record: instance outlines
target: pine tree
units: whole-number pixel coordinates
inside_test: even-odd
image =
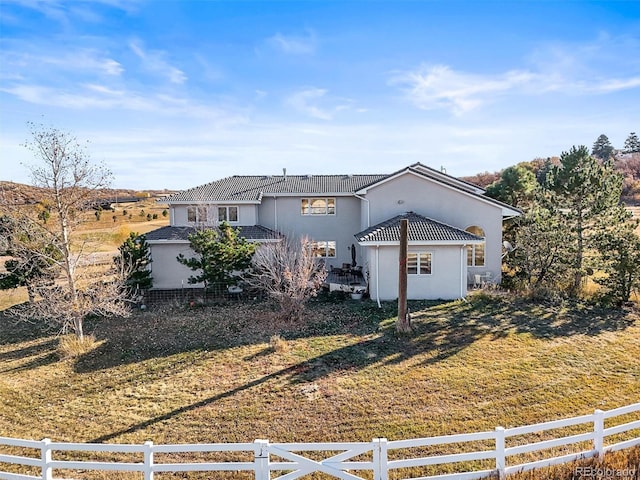
[[[51,244],[51,236],[47,230],[41,227],[38,223],[8,216],[2,216],[0,220],[0,235],[6,240],[7,248],[6,254],[12,257],[4,263],[6,273],[0,274],[0,290],[11,289],[19,287],[26,287],[30,302],[34,302],[38,288],[52,285],[59,269],[55,263],[60,260],[59,252]]]
[[[613,154],[614,150],[615,150],[613,146],[606,135],[601,134],[594,143],[591,154],[596,157],[604,161],[609,160]]]
[[[148,267],[151,262],[150,249],[149,245],[146,240],[146,236],[132,232],[129,236],[118,249],[121,254],[113,259],[117,268],[125,277],[124,285],[130,298],[138,294],[141,290],[145,290],[151,288],[153,283],[151,272]]]
[[[190,245],[196,256],[187,259],[182,253],[177,258],[178,262],[198,273],[187,280],[192,284],[204,283],[205,289],[212,285],[219,285],[228,286],[236,284],[239,278],[232,273],[244,271],[250,266],[252,257],[258,245],[239,236],[239,230],[232,228],[228,223],[224,222],[219,225],[219,231],[212,229],[202,229],[189,236]]]
[[[592,268],[593,259],[585,256],[594,245],[591,237],[593,233],[598,231],[599,225],[612,224],[611,218],[618,218],[624,210],[620,203],[622,184],[622,177],[614,171],[610,163],[600,164],[594,157],[590,156],[586,146],[571,147],[570,152],[563,152],[560,158],[560,165],[553,168],[548,174],[546,189],[549,195],[549,202],[563,215],[568,227],[565,233],[565,240],[572,253],[571,265],[574,281],[568,292],[572,295],[577,295],[587,268]]]
[[[607,301],[619,306],[629,301],[632,293],[640,290],[640,237],[633,231],[639,223],[626,219],[622,219],[618,224],[608,226],[595,235],[595,241],[600,255],[601,263],[600,268],[607,276],[595,278],[595,282],[601,285],[603,289],[603,298]]]
[[[640,140],[635,132],[631,132],[625,141],[624,147],[623,149],[623,153],[640,153]]]

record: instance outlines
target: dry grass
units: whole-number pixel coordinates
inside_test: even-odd
[[[19,287],[19,288],[7,290],[0,290],[0,312],[14,305],[20,304],[28,301],[28,295],[26,287]]]
[[[81,339],[73,334],[68,334],[60,337],[58,347],[58,354],[61,359],[66,360],[77,358],[94,350],[98,345],[94,335],[86,335]]]
[[[88,325],[96,339],[95,348],[73,359],[59,360],[58,338],[33,326],[14,325],[0,316],[0,433],[16,437],[80,442],[173,443],[244,442],[263,437],[275,442],[369,441],[378,436],[392,440],[487,430],[499,425],[510,427],[574,416],[637,402],[640,397],[640,324],[637,311],[614,311],[585,306],[546,306],[478,294],[466,301],[413,303],[414,333],[403,338],[395,335],[395,304],[385,304],[380,310],[373,303],[317,299],[303,323],[280,322],[266,304],[233,303],[196,307],[178,306],[139,313],[129,320],[108,319]],[[85,478],[128,478],[114,473]]]
[[[270,339],[270,345],[274,352],[279,353],[284,353],[289,351],[289,346],[286,340],[281,337],[282,336],[275,334]]]
[[[591,459],[529,472],[515,475],[509,478],[512,480],[589,480],[593,479],[612,480],[636,480],[640,478],[640,446],[629,450],[607,454],[601,459]]]

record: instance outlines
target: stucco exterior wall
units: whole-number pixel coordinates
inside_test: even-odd
[[[427,179],[407,174],[370,189],[365,196],[369,202],[371,226],[400,214],[411,211],[463,230],[471,226],[479,226],[485,231],[486,249],[485,266],[469,267],[469,276],[478,273],[491,272],[493,278],[499,280],[501,275],[502,213],[501,208],[477,198]]]
[[[409,275],[407,283],[407,299],[455,299],[465,297],[467,285],[466,278],[466,270],[463,265],[461,256],[465,253],[461,246],[419,246],[413,245],[408,248],[409,252],[432,252],[432,275]],[[399,255],[399,248],[395,246],[379,246],[376,253],[376,247],[367,248],[367,269],[370,273],[369,293],[373,300],[389,301],[398,299],[398,291],[399,273],[398,269]]]
[[[188,278],[193,275],[193,271],[187,267],[179,263],[175,258],[181,253],[187,257],[193,256],[193,253],[189,246],[188,242],[180,243],[173,242],[169,243],[150,243],[151,255],[153,259],[151,266],[153,281],[153,288],[158,289],[173,289],[185,287],[186,288],[200,286],[199,284],[193,285],[188,283]]]
[[[288,237],[297,238],[304,236],[317,241],[336,241],[336,258],[326,258],[326,263],[338,267],[342,263],[351,263],[351,245],[355,243],[358,253],[357,258],[361,258],[360,250],[353,235],[360,231],[360,200],[353,197],[331,197],[336,199],[336,215],[301,215],[301,201],[303,197],[284,196],[275,198],[271,197],[264,198],[260,206],[258,215],[261,225],[279,231]]]

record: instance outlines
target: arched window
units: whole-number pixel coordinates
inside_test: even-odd
[[[485,266],[485,243],[483,242],[482,244],[472,245],[467,247],[467,265],[474,267],[481,267]],[[471,226],[466,229],[466,232],[485,238],[485,234],[483,229],[477,226]]]

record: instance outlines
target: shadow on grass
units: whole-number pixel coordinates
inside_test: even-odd
[[[267,304],[227,304],[191,309],[176,309],[138,314],[128,319],[104,319],[87,327],[101,343],[99,347],[78,358],[74,366],[76,373],[85,373],[187,352],[220,350],[237,346],[268,343],[273,334],[290,339],[338,335],[362,336],[365,340],[345,349],[332,350],[320,363],[322,370],[357,368],[376,362],[399,362],[419,354],[428,354],[429,362],[436,362],[454,355],[484,337],[497,339],[513,334],[528,333],[534,337],[547,339],[577,335],[597,335],[606,331],[620,331],[631,325],[636,317],[627,311],[601,308],[579,304],[564,306],[549,306],[517,300],[511,297],[481,295],[472,296],[468,301],[439,302],[435,301],[410,302],[413,332],[405,336],[398,336],[395,331],[396,302],[387,302],[380,309],[374,302],[316,302],[310,306],[307,317],[299,322],[280,321]],[[364,357],[358,353],[360,348],[368,351]]]
[[[623,330],[633,323],[635,317],[626,312],[580,307],[552,310],[524,303],[514,303],[506,299],[475,298],[468,302],[430,303],[426,309],[424,304],[413,304],[413,334],[401,336],[396,334],[394,320],[389,313],[395,309],[395,305],[386,305],[377,328],[371,317],[359,327],[363,340],[325,353],[279,370],[227,391],[176,409],[126,428],[95,438],[92,442],[106,442],[126,434],[130,434],[196,409],[207,406],[275,379],[284,380],[292,384],[315,381],[330,374],[360,369],[375,364],[397,364],[418,355],[425,355],[425,363],[439,362],[456,354],[482,338],[498,339],[511,334],[527,333],[539,338],[564,337],[574,335],[596,335],[605,331]],[[291,331],[287,338],[299,338],[311,332]],[[250,357],[255,359],[272,351],[267,345],[264,350]],[[537,312],[542,318],[531,318]],[[362,306],[363,312],[368,313],[367,306]]]
[[[5,311],[0,311],[0,346],[5,345],[31,341],[52,335],[51,328],[41,323],[33,323],[17,319],[13,317]]]
[[[52,331],[41,324],[34,324],[14,319],[0,312],[0,374],[32,369],[54,363],[59,359],[57,352],[58,340],[51,337]]]

